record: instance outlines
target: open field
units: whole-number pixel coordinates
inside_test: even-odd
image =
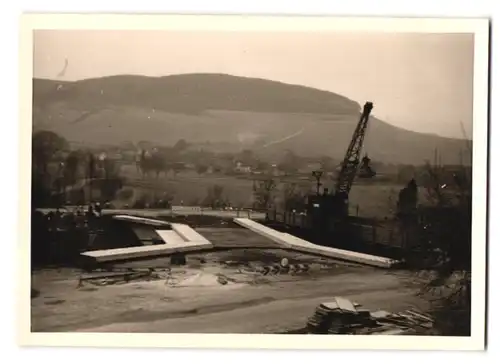
[[[128,180],[126,188],[133,189],[133,196],[128,200],[117,201],[114,203],[118,206],[127,204],[131,206],[134,199],[144,194],[161,196],[165,192],[173,196],[172,204],[199,205],[207,195],[208,189],[215,185],[223,186],[223,196],[229,200],[234,207],[251,207],[253,199],[253,179],[219,175],[199,175],[191,171],[179,173],[178,175],[161,175],[157,180],[155,177],[143,178],[139,176],[134,166],[124,166],[121,171]],[[392,184],[382,183],[380,184],[354,184],[350,194],[350,206],[352,215],[374,218],[382,218],[393,216],[399,191],[403,186]],[[420,195],[421,202],[426,200],[426,191],[421,188]],[[283,192],[277,191],[276,196],[278,200],[283,197]],[[314,184],[312,180],[309,185],[313,188]]]

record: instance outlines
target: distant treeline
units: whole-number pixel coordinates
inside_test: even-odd
[[[207,150],[181,139],[171,146],[155,145],[147,142],[129,143],[113,147],[96,146],[87,148],[71,146],[68,141],[51,131],[38,131],[33,136],[32,190],[34,206],[41,206],[63,204],[69,200],[73,203],[82,203],[91,197],[104,202],[112,200],[124,184],[124,180],[120,173],[120,165],[127,164],[136,166],[138,174],[145,178],[157,178],[170,173],[174,175],[190,169],[201,176],[207,174],[217,174],[254,179],[271,178],[295,183],[301,180],[305,183],[312,183],[312,171],[322,170],[325,178],[335,180],[342,161],[328,156],[319,156],[315,158],[301,156],[290,150],[285,151],[281,156],[274,159],[268,159],[256,150],[245,149],[234,153],[219,153]],[[390,183],[405,184],[411,179],[415,179],[420,186],[427,186],[432,183],[427,164],[423,161],[419,166],[381,163],[375,160],[370,163],[377,174],[375,179],[362,182],[365,183]],[[457,173],[462,173],[464,166],[440,166],[440,179],[445,184],[453,184]],[[91,196],[93,190],[99,191]]]

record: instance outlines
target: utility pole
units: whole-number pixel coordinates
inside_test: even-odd
[[[437,146],[434,150],[434,166],[435,170],[437,170],[438,164],[438,153]]]
[[[104,181],[101,181],[101,183],[104,183],[105,189],[104,187],[105,194],[107,194],[109,183],[109,177],[108,173],[109,173],[108,169],[109,169],[108,165],[107,154],[104,152],[100,154],[99,158],[100,164],[102,169],[104,169]],[[102,193],[103,189],[101,189],[101,191],[100,200],[103,201],[103,198]]]
[[[323,171],[314,171],[313,170],[312,175],[316,180],[316,192],[319,197],[320,194],[320,188],[322,185],[321,181],[320,183],[323,173]]]
[[[64,162],[60,162],[59,167],[58,180],[59,180],[58,184],[59,204],[63,207],[66,201],[66,191],[64,177],[64,169],[65,165]],[[60,200],[62,199],[63,201]]]
[[[95,161],[94,156],[91,152],[89,158],[89,201],[89,206],[92,202],[92,181],[94,173],[95,167]]]

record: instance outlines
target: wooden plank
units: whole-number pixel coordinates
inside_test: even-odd
[[[423,314],[417,312],[413,310],[407,310],[406,312],[423,320],[430,322],[434,322],[434,320],[430,317]]]
[[[137,272],[129,271],[123,271],[121,272],[102,272],[90,274],[82,275],[79,279],[83,281],[97,279],[111,278],[118,277],[122,277],[126,275],[130,275],[137,274]]]
[[[170,227],[171,225],[170,223],[160,220],[153,219],[135,216],[127,215],[115,215],[111,218],[118,220],[130,222],[135,223],[145,224],[148,225],[166,227]]]
[[[320,307],[322,307],[329,310],[335,310],[339,308],[337,301],[332,301],[334,302],[327,302],[320,304]]]
[[[374,332],[370,334],[374,335],[401,335],[409,332],[410,331],[409,329],[395,328],[387,328],[386,330]]]
[[[355,307],[351,301],[343,297],[335,297],[335,301],[336,301],[338,306],[341,310],[350,312],[354,313],[358,312],[357,311]]]
[[[383,310],[379,310],[381,311],[377,311],[371,312],[371,317],[377,319],[384,318],[388,317],[392,315],[391,313]]]

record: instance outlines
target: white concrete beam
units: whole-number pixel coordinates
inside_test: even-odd
[[[172,254],[177,253],[209,249],[214,248],[210,241],[209,241],[187,225],[179,224],[172,224],[173,230],[155,230],[165,243],[157,245],[143,246],[101,250],[84,252],[80,255],[91,258],[98,262],[105,262],[132,259]]]
[[[283,248],[290,249],[302,252],[306,252],[343,260],[384,268],[389,268],[398,262],[389,258],[366,254],[345,250],[317,245],[287,233],[283,233],[246,218],[235,218],[234,221],[238,224],[253,231],[274,241],[283,246]]]

